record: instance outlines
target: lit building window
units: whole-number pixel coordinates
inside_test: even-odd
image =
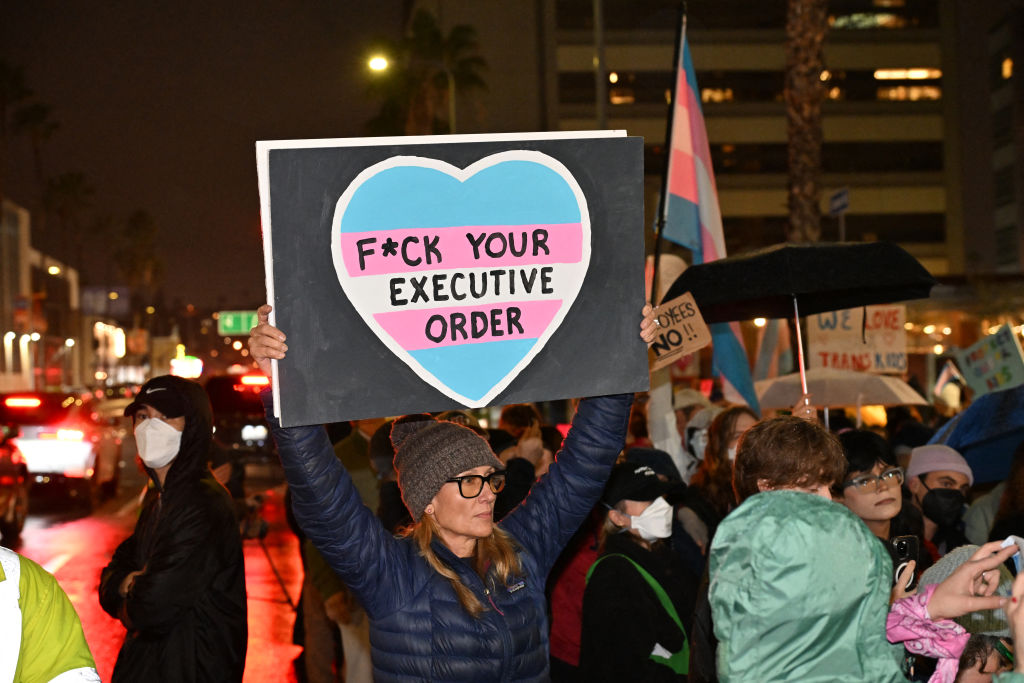
[[[833,15],[829,17],[830,28],[842,30],[899,29],[905,28],[908,22],[905,17],[895,14],[883,12],[861,12],[838,16]]]
[[[878,69],[874,71],[874,78],[877,80],[933,80],[942,78],[942,70],[933,68],[890,68],[888,69]]]
[[[887,86],[879,87],[877,91],[877,100],[900,101],[940,100],[942,96],[942,91],[940,87],[936,86],[904,86]]]
[[[635,101],[635,96],[633,90],[630,88],[626,88],[616,87],[609,90],[609,102],[614,105],[633,104]]]
[[[703,103],[717,103],[734,101],[734,93],[732,88],[701,88],[701,99]]]

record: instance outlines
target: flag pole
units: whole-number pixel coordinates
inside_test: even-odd
[[[671,161],[672,137],[673,120],[677,104],[680,63],[682,52],[682,45],[685,35],[686,11],[686,2],[684,0],[678,4],[679,16],[677,27],[677,37],[675,45],[674,72],[676,80],[673,89],[672,101],[669,103],[664,146],[665,154],[665,161],[656,222],[650,304],[654,306],[661,302],[657,300],[658,286],[658,275],[662,238],[666,220],[669,170]]]

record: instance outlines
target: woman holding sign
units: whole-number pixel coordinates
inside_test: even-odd
[[[633,394],[581,400],[571,429],[554,465],[532,489],[530,496],[496,525],[492,519],[495,496],[504,486],[503,467],[483,438],[461,425],[425,419],[399,421],[392,430],[398,484],[415,523],[404,537],[394,538],[360,500],[347,472],[336,458],[323,428],[315,427],[280,428],[268,405],[268,415],[293,497],[293,510],[303,530],[363,605],[370,618],[370,636],[375,680],[491,681],[548,680],[548,631],[544,590],[547,575],[560,552],[597,501],[624,441]],[[253,357],[269,377],[272,359],[285,358],[285,334],[268,323],[269,306],[263,306],[248,343]],[[653,311],[645,306],[640,334],[649,345],[654,335]]]

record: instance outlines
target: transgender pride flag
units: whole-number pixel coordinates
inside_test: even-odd
[[[679,60],[673,104],[665,198],[663,202],[663,236],[692,250],[694,264],[706,263],[726,256],[721,216],[708,143],[693,64],[687,40],[684,16],[680,33]],[[726,399],[736,402],[742,402],[759,411],[749,366],[738,322],[712,324],[713,364],[716,371],[720,374]]]

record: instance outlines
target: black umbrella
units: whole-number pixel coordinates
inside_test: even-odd
[[[690,291],[707,323],[752,319],[756,317],[775,318],[796,317],[800,370],[806,395],[802,342],[800,337],[799,316],[846,308],[928,297],[935,280],[917,260],[898,245],[887,242],[852,243],[779,244],[752,252],[689,267],[672,284],[662,301],[668,301]]]
[[[766,318],[786,318],[794,313],[794,295],[798,300],[800,314],[805,315],[860,306],[928,297],[935,280],[916,259],[896,244],[885,242],[852,243],[781,244],[687,268],[669,289],[662,301],[670,300],[687,292],[692,293],[706,323]]]

